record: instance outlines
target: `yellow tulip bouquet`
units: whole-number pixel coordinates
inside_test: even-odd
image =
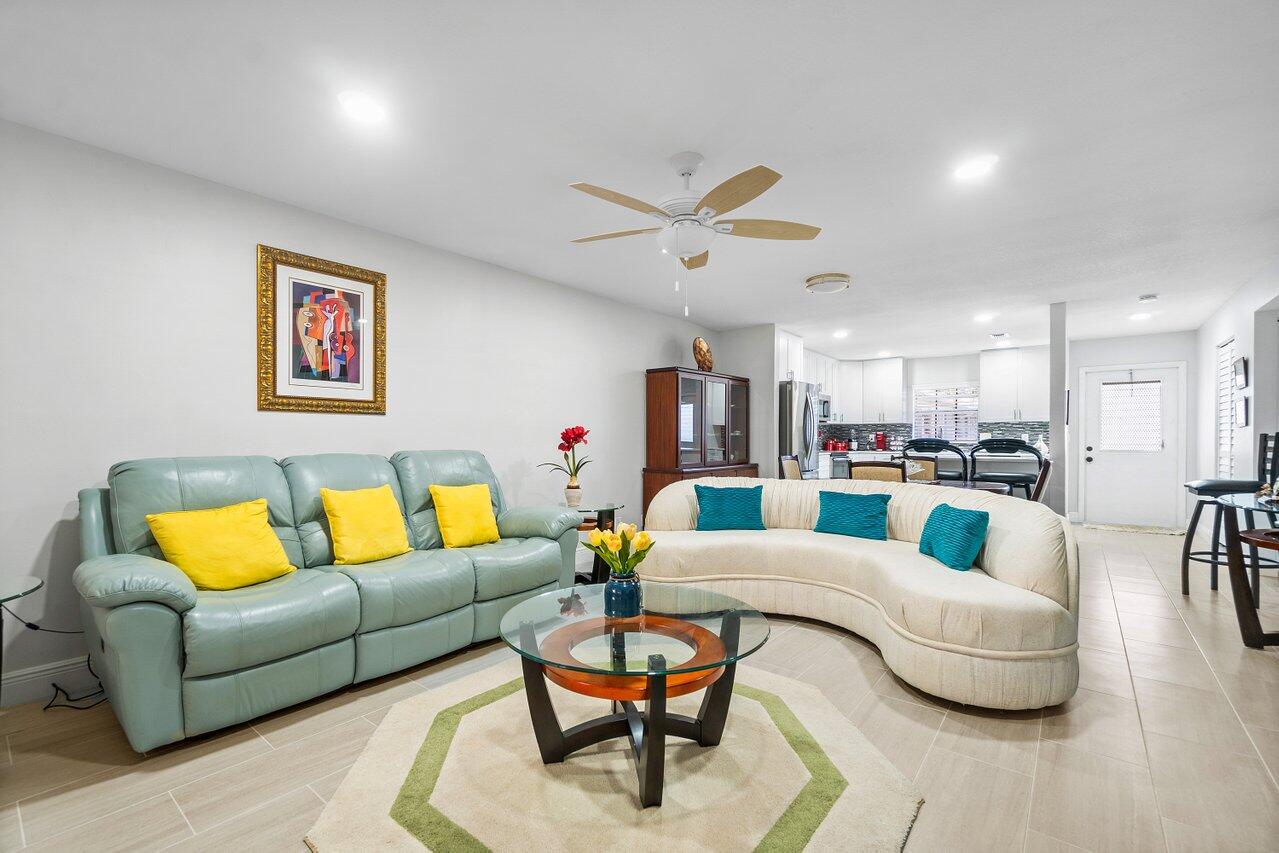
[[[610,568],[610,574],[617,576],[627,576],[635,573],[637,565],[646,558],[653,544],[651,536],[645,531],[638,531],[636,524],[620,524],[615,531],[602,531],[597,529],[590,531],[586,547],[601,557]]]

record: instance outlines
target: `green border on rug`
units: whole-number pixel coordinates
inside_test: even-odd
[[[425,846],[434,850],[484,851],[489,849],[465,829],[452,821],[430,802],[450,747],[463,717],[515,692],[522,688],[523,678],[516,678],[510,681],[444,709],[437,714],[390,811],[390,817]],[[757,851],[803,850],[848,784],[821,747],[782,699],[775,694],[739,683],[734,686],[734,693],[759,703],[810,774],[810,778],[758,845]]]

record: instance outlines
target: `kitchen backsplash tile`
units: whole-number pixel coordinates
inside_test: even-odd
[[[875,432],[885,432],[889,449],[900,449],[903,444],[912,438],[913,428],[911,423],[879,423],[861,424],[829,423],[819,425],[819,444],[827,438],[851,441],[855,436],[859,449],[873,449]],[[1048,422],[1020,421],[1016,422],[979,422],[978,429],[981,434],[989,433],[993,438],[1021,438],[1026,435],[1029,443],[1034,444],[1042,438],[1044,444],[1048,444]]]

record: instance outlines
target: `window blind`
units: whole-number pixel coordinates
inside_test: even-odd
[[[1235,472],[1235,453],[1234,444],[1235,428],[1234,411],[1236,391],[1233,373],[1233,363],[1235,359],[1235,342],[1233,338],[1217,347],[1216,378],[1216,413],[1217,477],[1223,479],[1233,479]]]
[[[915,386],[913,390],[913,437],[919,438],[928,437],[952,441],[975,442],[978,438],[978,399],[979,385]]]

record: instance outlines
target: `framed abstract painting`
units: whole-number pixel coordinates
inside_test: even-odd
[[[301,411],[327,413],[386,414],[385,379],[386,342],[385,333],[385,274],[259,244],[257,264],[258,284],[258,409],[264,411]]]

